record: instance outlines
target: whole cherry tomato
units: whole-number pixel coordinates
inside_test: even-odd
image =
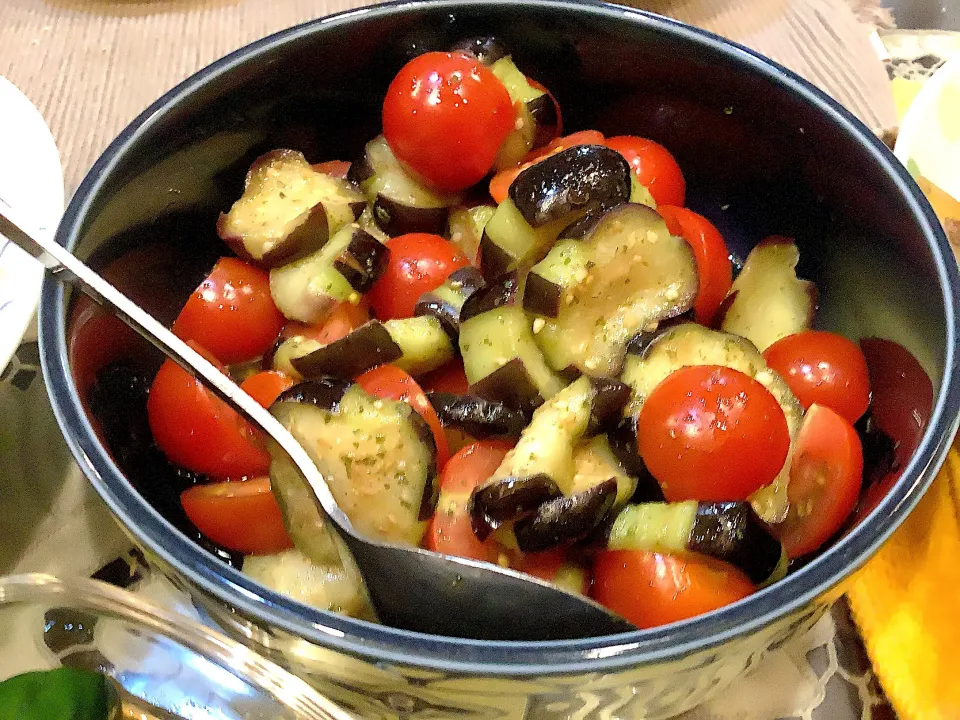
[[[374,284],[367,296],[379,320],[408,318],[413,316],[416,304],[421,295],[440,286],[453,271],[469,265],[469,261],[459,248],[440,236],[423,233],[414,233],[391,238],[386,244],[390,251],[389,261],[385,272]]]
[[[629,163],[641,184],[647,187],[657,204],[680,206],[685,204],[686,182],[679,166],[671,153],[661,145],[651,140],[634,136],[617,136],[606,140],[607,146],[621,153]]]
[[[274,303],[270,293],[269,277],[266,272],[237,258],[225,257],[219,260],[210,274],[193,293],[174,323],[173,330],[182,339],[195,341],[226,365],[258,358],[270,349],[279,335],[285,319]]]
[[[637,430],[639,451],[648,469],[660,483],[665,497],[670,502],[689,500],[712,501],[744,500],[759,488],[771,482],[783,467],[790,445],[790,437],[783,410],[768,389],[748,375],[724,366],[691,366],[673,372],[651,392],[641,410]]]
[[[682,237],[688,242],[693,250],[698,268],[699,288],[694,305],[695,316],[699,323],[710,326],[718,309],[728,293],[732,284],[732,265],[727,247],[722,236],[714,225],[704,217],[686,208],[660,204],[657,209],[664,219],[670,232],[674,235]]]
[[[853,424],[866,412],[870,402],[870,379],[866,360],[862,351],[858,345],[840,335],[824,331],[808,330],[782,338],[767,348],[763,354],[769,366],[783,377],[803,406],[809,409],[814,403],[831,408]]]
[[[388,144],[395,155],[405,166],[431,186],[443,192],[457,192],[476,184],[488,174],[502,144],[514,126],[516,112],[504,84],[474,57],[464,53],[428,52],[413,59],[400,70],[388,89],[383,107],[383,131]]]

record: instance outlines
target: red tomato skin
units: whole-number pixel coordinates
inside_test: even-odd
[[[702,216],[686,208],[659,204],[657,211],[664,219],[671,234],[682,237],[689,243],[694,252],[697,265],[700,285],[694,305],[696,321],[704,325],[712,326],[716,313],[732,286],[732,265],[729,255],[729,251],[721,234],[711,222]]]
[[[195,341],[225,364],[239,363],[260,357],[272,347],[280,333],[285,319],[275,305],[270,294],[268,273],[234,257],[224,257],[219,260],[210,274],[193,293],[174,322],[173,331],[182,339]]]
[[[413,317],[415,306],[421,295],[440,286],[451,273],[470,264],[465,255],[453,244],[440,236],[423,233],[414,233],[395,237],[386,243],[390,253],[387,268],[382,276],[375,282],[367,296],[379,320],[399,319]]]
[[[685,620],[718,609],[749,596],[757,589],[744,574],[735,567],[706,557],[694,555],[668,555],[652,552],[625,550],[609,550],[598,553],[594,563],[593,598],[642,629],[655,627]]]
[[[352,163],[348,161],[336,160],[333,160],[315,164],[312,166],[315,171],[340,179],[346,179]]]
[[[147,403],[148,421],[154,438],[160,448],[173,463],[198,473],[225,480],[268,474],[270,457],[264,447],[262,438],[255,429],[222,401],[209,392],[195,379],[171,360],[166,360],[151,385]],[[195,350],[212,358],[198,346],[191,343]]]
[[[784,522],[774,527],[790,558],[796,558],[815,551],[837,533],[851,514],[857,502],[862,484],[863,468],[863,454],[859,437],[849,421],[830,408],[814,404],[806,413],[792,456],[788,494],[790,508]]]
[[[443,427],[435,411],[418,384],[408,373],[393,365],[382,365],[357,377],[356,382],[368,393],[377,397],[405,401],[428,423],[435,440],[437,452],[437,467],[442,470],[450,457],[449,448]]]
[[[248,393],[263,407],[269,408],[280,394],[295,384],[292,378],[280,371],[271,370],[257,373],[244,380],[240,385],[241,389]]]
[[[502,550],[492,535],[480,543],[472,529],[467,504],[473,489],[493,474],[511,447],[509,444],[495,441],[480,441],[463,448],[452,457],[444,468],[440,481],[440,495],[436,512],[431,519],[424,537],[425,548],[441,553],[496,563]]]
[[[281,511],[271,491],[269,478],[259,478],[245,481],[193,486],[181,494],[181,504],[188,518],[206,537],[224,548],[247,555],[263,555],[274,554],[293,547],[283,523]]]
[[[469,383],[466,377],[462,360],[458,358],[449,362],[442,367],[420,377],[419,383],[425,392],[444,392],[462,395],[469,393]]]
[[[817,404],[831,408],[853,424],[866,412],[870,402],[870,381],[866,360],[859,346],[841,335],[824,331],[809,330],[780,339],[763,352],[767,364],[783,378],[805,408]]]
[[[475,57],[464,53],[428,52],[413,59],[401,69],[389,87],[383,105],[383,132],[389,146],[399,160],[429,185],[444,192],[458,192],[475,184],[487,175],[501,146],[514,125],[516,112],[505,87],[490,70],[479,63]]]
[[[322,323],[315,325],[309,325],[294,321],[288,322],[284,327],[280,335],[282,339],[298,336],[307,337],[325,345],[342,338],[369,320],[369,304],[364,297],[358,304],[346,302],[339,303]]]
[[[722,366],[692,366],[675,371],[656,387],[645,402],[638,423],[638,447],[648,468],[660,484],[668,502],[689,500],[712,501],[746,500],[756,490],[772,481],[783,467],[790,445],[790,437],[783,411],[771,393],[757,381],[742,373]]]
[[[617,136],[606,140],[607,146],[621,153],[628,162],[642,185],[648,188],[657,205],[683,206],[685,202],[686,182],[679,166],[671,153],[663,146],[651,140],[634,136]]]

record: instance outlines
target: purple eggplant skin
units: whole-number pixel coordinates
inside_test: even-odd
[[[520,173],[509,188],[509,196],[523,216],[532,227],[537,228],[580,211],[588,212],[603,206],[610,206],[628,201],[631,189],[631,168],[621,154],[602,145],[581,145],[569,148],[544,159]]]
[[[500,39],[493,36],[477,36],[479,37],[466,38],[457,42],[450,48],[450,52],[462,52],[474,56],[483,66],[490,66],[499,60],[510,55],[509,51],[506,46]]]
[[[508,439],[518,439],[527,424],[527,418],[523,413],[500,402],[491,401],[474,395],[461,395],[436,391],[427,393],[427,397],[444,427],[450,426],[458,429],[475,439],[499,438]]]
[[[338,408],[341,400],[353,383],[350,381],[335,377],[324,377],[299,383],[282,392],[273,403],[274,405],[286,402],[293,402],[312,405],[322,409],[335,412]]]
[[[557,108],[551,96],[545,93],[525,103],[527,108],[536,125],[536,129],[532,149],[537,149],[546,145],[556,137],[559,123]]]
[[[694,309],[691,308],[673,317],[665,319],[660,321],[656,329],[648,332],[641,332],[633,336],[628,342],[626,348],[627,353],[631,355],[640,356],[644,355],[648,347],[661,335],[668,330],[678,325],[688,323],[696,322],[695,317]]]
[[[541,505],[534,514],[516,521],[514,531],[519,549],[524,552],[541,552],[562,544],[580,541],[590,536],[607,520],[615,504],[617,493],[617,483],[613,478],[575,495],[559,497]]]
[[[426,478],[418,515],[418,519],[422,521],[428,520],[435,513],[439,498],[439,474],[436,460],[437,456],[437,449],[435,437],[429,425],[418,412],[413,411],[408,414],[408,421],[412,423],[419,439],[428,448],[431,461],[426,470]]]
[[[781,543],[753,510],[749,502],[735,502],[698,503],[693,527],[687,545],[690,550],[728,562],[743,570],[754,583],[761,584],[769,578],[780,562],[783,549]]]
[[[607,435],[612,452],[626,473],[638,480],[637,487],[630,501],[634,503],[647,502],[663,502],[665,499],[660,485],[647,468],[639,452],[637,444],[637,416],[631,416],[622,419],[615,428],[608,431]]]
[[[420,296],[414,310],[414,316],[430,315],[436,317],[445,331],[452,341],[456,342],[459,336],[459,329],[461,318],[462,305],[458,308],[445,299],[430,291]],[[472,266],[468,266],[452,272],[444,284],[449,285],[460,295],[464,303],[474,294],[484,288],[486,284],[479,270]]]
[[[632,392],[630,386],[615,379],[603,377],[591,377],[590,381],[595,391],[588,428],[588,434],[595,434],[603,431],[616,423],[631,397]]]
[[[523,297],[523,307],[526,312],[549,318],[557,318],[561,307],[562,291],[561,286],[546,279],[535,273],[530,273],[527,277]]]
[[[387,269],[390,252],[389,248],[365,231],[359,228],[355,228],[348,246],[334,262],[334,268],[350,283],[351,287],[359,293],[366,293]]]
[[[545,401],[536,385],[530,377],[521,359],[514,358],[470,387],[470,393],[485,399],[503,403],[507,406],[517,410],[529,419],[533,411]]]
[[[520,283],[516,271],[505,275],[474,293],[465,301],[460,311],[460,324],[464,323],[471,319],[484,313],[514,303],[520,290]]]
[[[471,495],[468,505],[468,511],[474,533],[480,541],[485,540],[491,533],[504,524],[524,517],[536,511],[542,504],[563,496],[555,482],[544,473],[523,477],[507,477],[475,489]]]
[[[375,170],[367,157],[365,147],[360,153],[358,158],[351,162],[347,175],[347,180],[358,185],[373,177]]]
[[[480,266],[483,276],[489,281],[493,281],[510,272],[513,261],[512,257],[490,239],[485,230],[481,237],[479,253],[480,253]]]
[[[447,226],[449,211],[447,207],[425,208],[404,204],[380,194],[375,199],[372,210],[373,217],[378,227],[392,237],[412,233],[442,234]]]
[[[379,321],[371,320],[342,338],[320,348],[300,358],[294,358],[291,362],[294,368],[305,378],[310,379],[328,376],[347,378],[352,378],[370,369],[399,359],[402,355],[401,349]]]

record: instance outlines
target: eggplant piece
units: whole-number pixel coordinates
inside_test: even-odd
[[[799,250],[791,239],[780,237],[771,237],[762,241],[748,254],[742,270],[733,283],[730,292],[718,312],[721,330],[747,338],[762,352],[779,339],[810,328],[817,306],[817,291],[815,283],[797,278],[796,267],[799,261]]]
[[[617,488],[615,505],[620,508],[635,496],[638,483],[637,479],[626,472],[614,453],[606,435],[597,435],[576,448],[573,456],[574,474],[568,493],[571,497],[609,480],[614,480]]]
[[[559,234],[570,221],[562,219],[535,229],[525,219],[511,199],[507,198],[497,206],[496,210],[485,226],[480,243],[480,266],[485,279],[491,281],[509,272],[527,270],[542,258],[553,245]]]
[[[641,550],[673,553],[694,552],[710,556],[738,567],[756,584],[767,584],[783,568],[784,548],[768,527],[756,514],[748,502],[724,502],[702,503],[687,501],[678,503],[651,503],[627,506],[618,515],[611,529],[608,545],[613,550]]]
[[[530,321],[521,308],[515,305],[505,305],[461,321],[459,343],[465,371],[472,392],[490,400],[505,402],[518,409],[530,411],[561,390],[564,384],[560,377],[548,368],[532,334]]]
[[[525,552],[538,552],[547,550],[562,544],[581,540],[589,536],[606,521],[614,506],[617,496],[617,482],[611,479],[603,482],[573,496],[556,498],[541,505],[532,516],[521,518],[515,522],[513,528],[519,550]]]
[[[584,240],[566,240],[558,242],[544,259],[531,270],[526,283],[539,290],[524,297],[524,309],[542,316],[534,324],[534,336],[550,367],[556,371],[573,366],[588,374],[606,376],[618,375],[623,364],[628,343],[634,335],[689,310],[698,292],[699,282],[696,261],[688,243],[670,234],[662,217],[644,205],[624,204],[606,212]],[[543,290],[546,283],[557,287],[550,292]]]
[[[324,475],[339,507],[345,512],[358,532],[371,538],[415,546],[419,544],[437,499],[436,449],[432,434],[420,416],[405,402],[371,396],[355,383],[344,393],[335,406],[327,407],[305,402],[277,401],[269,410],[298,440]],[[275,468],[283,470],[285,456],[268,444],[272,456],[271,483],[292,503],[281,502],[286,525],[295,543],[315,562],[322,561],[325,545],[312,554],[304,549],[314,535],[316,502],[297,492],[303,482],[275,472]],[[307,525],[302,527],[295,521],[306,517]]]
[[[379,136],[366,145],[364,166],[361,170],[365,174],[367,165],[373,172],[361,182],[361,188],[372,204],[372,218],[387,235],[393,236],[414,232],[440,233],[446,228],[449,208],[460,203],[460,196],[439,194],[422,185],[403,168],[392,152],[383,136]]]
[[[362,209],[365,199],[360,189],[350,182],[315,171],[301,153],[291,150],[274,150],[255,160],[246,176],[244,192],[227,213],[221,213],[217,223],[217,233],[239,256],[269,269],[296,260],[319,250],[343,226],[352,222]]]
[[[357,225],[373,237],[382,243],[386,243],[390,239],[390,235],[384,232],[377,224],[374,218],[372,206],[368,205],[363,210],[357,220]]]
[[[562,496],[554,481],[547,475],[539,474],[520,478],[512,477],[505,477],[475,490],[471,495],[468,505],[468,511],[474,533],[480,541],[485,540],[491,533],[507,523],[536,511],[544,503]]]
[[[506,46],[499,38],[492,36],[477,36],[479,37],[466,38],[457,42],[450,48],[450,52],[463,52],[475,56],[482,65],[491,66],[502,58],[509,57],[510,54]]]
[[[472,266],[467,266],[453,272],[441,286],[420,296],[414,310],[415,316],[434,316],[438,321],[454,343],[458,340],[463,307],[470,298],[485,288],[486,284],[478,269]]]
[[[599,378],[590,377],[589,379],[594,389],[595,394],[592,406],[588,432],[592,434],[603,431],[609,424],[617,422],[620,418],[623,410],[631,399],[632,393],[630,386],[617,380],[599,377]]]
[[[661,502],[665,500],[662,490],[658,482],[649,471],[639,452],[637,441],[637,429],[638,415],[624,417],[617,426],[608,432],[607,437],[612,455],[628,475],[636,481],[634,491],[630,498],[630,502]]]
[[[373,319],[333,343],[317,347],[307,354],[290,358],[291,365],[300,376],[308,379],[329,376],[344,378],[351,378],[380,365],[391,363],[412,374],[421,374],[439,368],[454,357],[453,344],[434,317],[416,317],[382,323]]]
[[[480,244],[484,229],[496,210],[496,206],[482,204],[469,207],[459,206],[450,210],[448,221],[448,234],[450,241],[460,249],[474,265],[479,265]]]
[[[274,402],[278,403],[287,402],[294,402],[313,405],[328,410],[336,411],[343,397],[352,385],[350,381],[334,377],[324,377],[316,380],[301,382],[282,392]]]
[[[513,305],[520,291],[520,281],[517,273],[511,272],[499,278],[494,282],[477,289],[463,304],[460,310],[460,322],[464,323],[487,312],[491,312],[503,307]]]
[[[549,94],[543,93],[526,103],[526,108],[534,122],[536,129],[532,145],[532,150],[545,146],[557,136],[560,120],[555,102]]]
[[[321,249],[309,256],[270,271],[270,285],[271,295],[279,310],[289,319],[311,324],[321,323],[337,303],[345,301],[358,302],[363,288],[368,287],[385,268],[389,250],[356,225],[352,224],[344,227]],[[361,290],[350,284],[352,280]]]
[[[293,359],[303,357],[324,346],[319,341],[302,336],[294,336],[280,341],[272,353],[270,364],[267,369],[277,370],[289,376],[295,381],[299,381],[303,379],[301,374],[293,367]]]
[[[477,439],[497,438],[518,439],[527,423],[527,417],[521,412],[501,402],[496,402],[474,395],[461,395],[436,391],[427,393],[427,397],[444,427],[454,427]]]
[[[541,89],[533,86],[529,80],[516,66],[510,56],[498,58],[491,66],[491,70],[505,86],[514,105],[520,107],[517,126],[502,146],[494,166],[498,170],[517,166],[529,151],[547,144],[556,136],[559,122],[556,105],[551,97]]]
[[[600,145],[582,145],[569,148],[546,158],[521,172],[509,187],[509,196],[530,227],[537,228],[558,221],[570,222],[577,212],[585,213],[600,207],[610,207],[630,200],[632,186],[630,166],[620,153]]]
[[[656,327],[650,330],[642,330],[633,337],[627,344],[626,349],[628,354],[641,356],[645,352],[649,345],[667,330],[677,325],[695,322],[695,310],[691,307],[690,309],[674,317],[665,319],[664,321],[658,323]]]

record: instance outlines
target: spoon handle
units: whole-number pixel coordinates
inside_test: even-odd
[[[74,286],[111,312],[203,384],[232,408],[273,439],[300,470],[324,512],[349,535],[356,535],[350,521],[338,506],[323,477],[307,453],[280,422],[215,366],[70,252],[51,239],[38,239],[39,235],[29,233],[11,219],[12,209],[7,206],[0,209],[0,234],[39,260],[58,281]]]

